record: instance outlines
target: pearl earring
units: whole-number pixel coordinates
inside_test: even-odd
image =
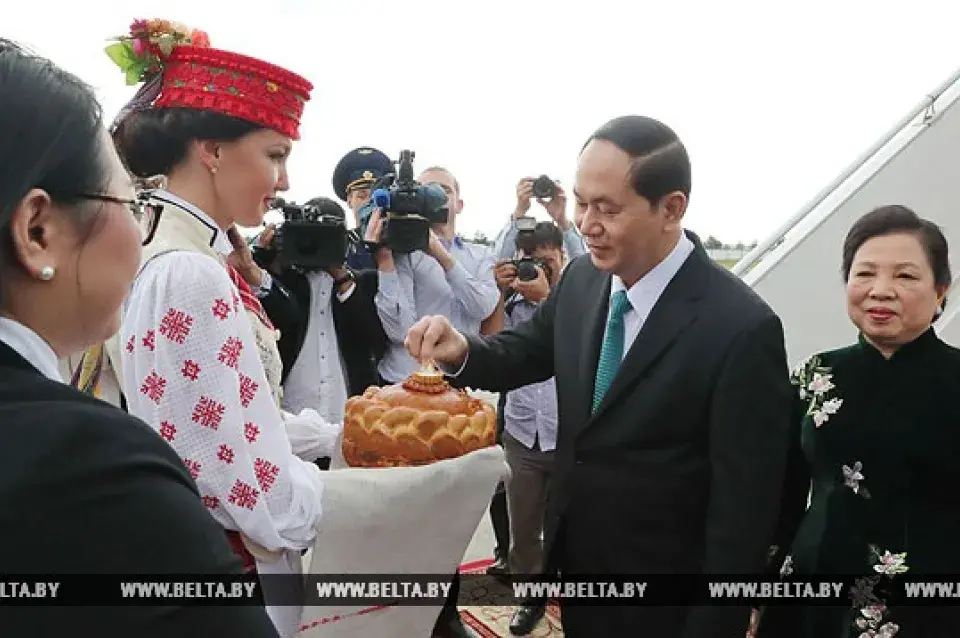
[[[49,265],[43,267],[40,272],[40,279],[44,281],[48,281],[52,280],[55,274],[55,268]]]
[[[210,170],[212,174],[216,174],[217,172],[217,167],[211,167]]]

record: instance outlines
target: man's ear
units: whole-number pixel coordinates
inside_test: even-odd
[[[666,230],[673,230],[679,226],[686,211],[687,205],[687,198],[681,191],[674,191],[661,198],[658,207],[667,225]]]
[[[46,191],[35,188],[28,192],[13,212],[10,225],[11,238],[15,257],[31,277],[40,278],[44,268],[57,268],[55,246],[66,239],[65,232],[63,216],[57,214],[52,199]]]

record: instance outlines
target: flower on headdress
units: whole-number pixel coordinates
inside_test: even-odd
[[[133,85],[143,82],[162,69],[163,60],[170,56],[175,47],[185,45],[204,47],[210,47],[209,36],[203,31],[192,29],[183,24],[161,19],[142,20],[138,18],[130,26],[130,34],[118,37],[105,51],[110,58],[125,73],[127,85]]]

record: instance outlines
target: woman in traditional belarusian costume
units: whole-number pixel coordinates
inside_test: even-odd
[[[765,638],[950,638],[960,635],[957,608],[916,607],[891,604],[884,591],[906,576],[960,573],[960,498],[955,487],[960,479],[960,350],[941,342],[931,325],[941,310],[951,280],[947,241],[938,227],[903,206],[884,206],[862,217],[850,230],[843,246],[842,272],[846,285],[848,314],[861,335],[854,345],[813,355],[792,374],[797,393],[797,434],[785,490],[775,566],[791,577],[861,576],[847,606],[769,607],[761,617],[759,635]]]
[[[207,515],[193,480],[174,451],[144,423],[103,402],[68,387],[59,373],[57,361],[103,340],[117,330],[120,306],[139,267],[141,234],[134,219],[139,211],[131,182],[113,148],[92,90],[71,74],[0,39],[0,530],[0,573],[38,575],[37,580],[56,582],[55,574],[85,575],[92,587],[104,584],[95,575],[196,574],[239,574],[241,568],[217,524]],[[262,608],[184,606],[172,600],[163,606],[89,606],[63,583],[54,594],[65,605],[0,605],[0,636],[233,636],[275,638],[276,631]]]
[[[302,552],[312,544],[321,512],[322,475],[317,467],[294,456],[261,359],[256,334],[246,310],[259,308],[256,297],[227,263],[226,256],[234,250],[228,235],[236,226],[258,227],[276,194],[288,188],[286,161],[299,134],[299,121],[312,85],[297,74],[253,58],[211,48],[205,35],[163,20],[135,22],[129,36],[107,50],[132,78],[147,80],[131,107],[118,121],[114,136],[127,169],[136,176],[166,175],[166,190],[154,191],[149,201],[143,264],[127,302],[120,333],[121,382],[129,411],[145,420],[175,449],[195,479],[209,512],[226,530],[237,552],[259,573],[300,574]],[[301,610],[294,606],[267,606],[282,636],[295,633]]]

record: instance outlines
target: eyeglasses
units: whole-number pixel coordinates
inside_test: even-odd
[[[130,211],[135,220],[140,224],[144,232],[143,246],[149,244],[152,239],[157,227],[162,209],[162,206],[153,205],[148,202],[146,197],[139,197],[135,199],[129,199],[103,194],[81,194],[77,197],[85,199],[125,205]]]

